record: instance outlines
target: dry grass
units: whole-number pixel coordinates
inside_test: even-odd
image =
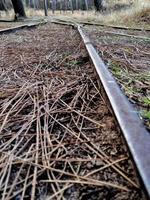
[[[148,0],[143,1],[139,0],[138,0],[132,4],[132,6],[127,9],[126,9],[119,11],[113,12],[107,15],[103,20],[104,22],[109,23],[129,24],[130,25],[138,24],[149,25],[148,23],[148,19],[150,19],[150,5],[148,1]]]
[[[101,23],[119,25],[136,26],[149,27],[150,25],[149,23],[150,19],[150,7],[149,0],[117,0],[109,1],[111,0],[106,0],[105,6],[107,10],[102,13],[97,13],[96,14],[94,10],[88,11],[76,11],[72,14],[71,10],[64,13],[65,12],[56,11],[54,16],[56,17],[68,19],[81,20],[93,22],[97,22]],[[44,11],[42,10],[38,10],[38,11],[31,9],[26,9],[27,16],[29,17],[38,16],[43,16],[44,18]],[[1,12],[1,17],[4,18],[13,18],[14,14],[13,10],[11,10],[7,16],[5,12]],[[49,11],[48,15],[52,15],[52,11]]]
[[[149,27],[150,25],[149,23],[150,19],[150,5],[148,1],[149,0],[140,1],[142,0],[138,0],[134,2],[133,3],[133,4],[129,6],[129,4],[130,3],[125,4],[128,5],[129,7],[125,7],[124,9],[118,10],[113,10],[113,3],[110,4],[111,10],[110,8],[110,12],[98,13],[98,14],[93,11],[83,12],[85,11],[80,11],[76,12],[73,14],[70,12],[63,14],[56,13],[55,16],[62,18],[68,19],[72,18],[76,20],[82,20],[90,22],[95,22],[107,24],[122,25],[132,26]],[[121,3],[120,6],[126,5],[122,2]],[[119,5],[119,4],[116,3],[116,5]]]

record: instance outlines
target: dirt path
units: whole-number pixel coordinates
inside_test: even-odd
[[[146,126],[150,131],[150,32],[139,31],[119,30],[111,28],[105,28],[86,26],[85,29],[89,35],[97,49],[100,55],[108,66],[110,70],[113,74],[120,85],[121,88],[125,93],[128,97],[130,101],[136,108],[141,118],[143,119]],[[120,35],[118,34],[126,34],[127,36]],[[133,35],[133,37],[129,37],[129,35]]]
[[[69,199],[71,200],[86,199],[141,200],[145,199],[142,192],[139,188],[133,165],[117,127],[113,117],[99,91],[96,77],[88,56],[77,32],[72,29],[67,27],[47,24],[37,28],[29,30],[23,30],[7,35],[0,36],[0,122],[1,126],[0,131],[0,152],[1,157],[0,164],[1,169],[0,176],[0,199]]]

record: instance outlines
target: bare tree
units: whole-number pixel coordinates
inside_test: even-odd
[[[73,14],[74,13],[73,2],[72,0],[70,2],[71,6],[71,10]]]
[[[44,0],[44,8],[45,16],[48,16],[48,11],[47,0]]]
[[[86,10],[89,10],[88,3],[88,2],[89,1],[85,0]]]
[[[101,11],[103,9],[102,0],[94,0],[94,4],[96,11]]]
[[[7,7],[5,1],[6,0],[1,0],[0,3],[0,10],[4,10],[7,11]]]
[[[79,8],[79,2],[80,1],[76,0],[76,10],[80,9]]]
[[[52,0],[52,9],[53,15],[55,13],[56,7],[56,0]]]
[[[19,19],[26,18],[26,15],[24,7],[22,0],[11,0],[15,13],[15,20]]]

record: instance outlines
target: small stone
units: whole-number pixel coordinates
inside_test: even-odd
[[[90,162],[87,163],[87,168],[90,169],[93,167],[93,164]]]
[[[97,160],[95,164],[95,165],[99,167],[99,166],[103,166],[104,165],[103,161],[99,160]]]

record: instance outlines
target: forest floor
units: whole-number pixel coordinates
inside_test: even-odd
[[[131,160],[114,118],[111,113],[99,90],[97,78],[82,41],[76,30],[68,27],[50,24],[46,24],[29,30],[25,29],[9,34],[3,34],[0,38],[0,119],[1,126],[0,131],[1,138],[0,143],[1,161],[0,159],[1,174],[0,183],[1,181],[0,195],[0,199],[44,199],[48,200],[53,199],[82,200],[87,199],[92,200],[96,199],[129,200],[143,200],[145,199],[141,190],[138,185],[137,177]],[[118,61],[114,54],[114,65],[116,68],[116,61],[123,63],[119,57]],[[128,47],[125,55],[134,49]],[[147,61],[143,61],[144,69],[147,70],[145,63]],[[138,47],[140,52],[142,51],[147,52],[146,48],[142,50]],[[103,47],[104,54],[106,54],[105,49],[107,47]],[[94,30],[96,37],[97,30]],[[116,70],[124,70],[123,68],[119,69]]]

